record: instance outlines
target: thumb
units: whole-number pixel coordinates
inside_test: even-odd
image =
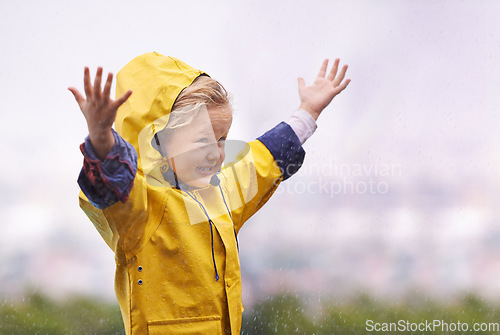
[[[77,89],[73,87],[69,87],[68,89],[73,95],[76,101],[81,108],[81,104],[86,100],[84,98]]]
[[[299,77],[298,80],[298,85],[299,93],[305,86],[305,82],[303,78],[301,77]]]

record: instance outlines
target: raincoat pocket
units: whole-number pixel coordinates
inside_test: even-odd
[[[182,335],[193,334],[200,335],[211,334],[222,335],[221,324],[221,320],[219,316],[208,316],[206,317],[199,317],[170,320],[152,321],[148,321],[148,334],[151,335],[177,334]]]

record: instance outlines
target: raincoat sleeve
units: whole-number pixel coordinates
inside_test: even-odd
[[[78,180],[81,190],[79,198],[80,206],[111,249],[115,252],[117,259],[123,262],[124,251],[131,250],[135,247],[139,246],[146,233],[145,228],[149,220],[156,220],[157,212],[162,210],[160,205],[152,200],[148,201],[152,191],[148,190],[144,177],[137,172],[137,153],[133,146],[123,139],[120,135],[113,131],[115,138],[115,145],[104,161],[100,161],[96,156],[88,139],[82,144],[81,149],[84,156],[84,164]]]
[[[301,166],[305,156],[305,152],[298,137],[287,123],[283,122],[248,144],[248,150],[240,155],[235,162],[226,166],[223,172],[227,182],[226,187],[230,202],[232,217],[236,232],[242,227],[243,223],[247,220],[265,204],[282,181],[287,179],[297,172]]]
[[[104,209],[119,201],[125,204],[132,188],[135,175],[137,171],[137,154],[134,148],[112,129],[115,140],[115,144],[110,152],[104,161],[100,161],[95,154],[89,136],[80,147],[81,151],[84,156],[84,165],[81,171],[78,179],[78,183],[82,191],[94,207],[100,209]]]

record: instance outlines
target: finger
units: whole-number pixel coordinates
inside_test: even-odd
[[[340,60],[338,57],[336,60],[335,58],[334,64],[327,78],[328,80],[332,81],[336,78],[335,77],[337,74],[338,67]]]
[[[299,92],[306,86],[305,84],[305,80],[301,77],[299,77],[298,80],[298,86]]]
[[[87,100],[88,99],[92,96],[92,87],[90,77],[89,68],[87,67],[85,67],[84,72],[84,88]]]
[[[99,98],[101,94],[101,88],[102,70],[103,70],[102,67],[98,67],[95,78],[93,91],[94,97]]]
[[[337,87],[344,79],[346,72],[348,68],[348,65],[344,65],[340,72],[339,76],[335,78],[335,80],[333,82],[334,87]]]
[[[114,104],[114,108],[118,109],[130,96],[132,94],[132,90],[128,90],[125,94],[122,95],[119,99],[115,100]]]
[[[337,94],[341,92],[347,87],[351,80],[349,79],[347,79],[340,84],[340,85],[335,88],[336,94]]]
[[[73,87],[69,87],[68,89],[73,95],[75,99],[79,106],[81,106],[85,101],[84,97],[81,94],[77,89]]]
[[[325,78],[325,76],[328,64],[328,59],[325,59],[323,62],[323,63],[318,74],[318,77]]]
[[[110,91],[113,78],[113,74],[112,73],[108,73],[108,75],[103,91],[103,95],[105,99],[109,99],[110,95]]]

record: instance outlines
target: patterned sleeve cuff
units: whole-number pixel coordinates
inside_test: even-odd
[[[133,182],[137,171],[137,154],[133,146],[124,140],[119,134],[112,130],[115,140],[115,144],[110,152],[104,161],[100,161],[97,157],[92,147],[89,136],[79,148],[84,156],[84,163],[78,179],[78,184],[83,192],[94,206],[100,209],[106,208],[119,201],[126,202],[133,186]]]
[[[284,180],[286,180],[298,171],[302,164],[305,156],[305,152],[298,137],[290,126],[286,122],[282,122],[258,138],[268,149],[271,153],[281,170]]]

